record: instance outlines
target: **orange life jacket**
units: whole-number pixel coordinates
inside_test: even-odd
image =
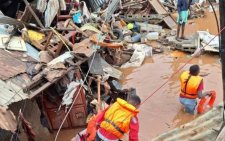
[[[90,119],[87,126],[87,141],[94,141],[95,140],[96,130],[96,117],[98,116],[94,115],[90,118]]]
[[[188,71],[186,71],[182,73],[180,77],[181,90],[180,97],[188,98],[192,99],[196,99],[198,96],[197,94],[198,88],[202,80],[202,77],[198,76],[194,76],[190,75]]]
[[[129,125],[132,117],[137,115],[138,111],[139,112],[134,106],[119,98],[117,98],[117,100],[106,112],[104,116],[104,120],[100,125],[100,127],[106,130],[110,133],[116,136],[120,139],[123,137],[124,133],[127,133],[129,130]]]

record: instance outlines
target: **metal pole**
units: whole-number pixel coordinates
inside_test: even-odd
[[[221,44],[220,51],[221,56],[222,70],[222,74],[223,90],[223,105],[225,110],[225,32],[222,32],[220,38],[220,46]],[[225,14],[225,0],[220,0],[219,3],[220,19],[220,28],[221,30],[224,26],[225,28],[225,16],[224,18]]]
[[[25,4],[28,8],[32,15],[34,17],[38,24],[41,28],[45,28],[38,17],[37,16],[31,7],[28,1],[27,0],[23,0]]]

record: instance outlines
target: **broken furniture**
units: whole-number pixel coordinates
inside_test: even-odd
[[[79,95],[76,100],[71,111],[70,112],[67,118],[62,127],[63,128],[72,128],[81,127],[86,125],[87,111],[86,101],[84,92],[83,91],[83,87],[82,89],[80,85],[77,90],[76,92],[75,90],[73,101],[77,94],[78,95]],[[50,89],[46,90],[48,91],[42,92],[44,93],[43,100],[43,104],[44,110],[48,118],[48,120],[50,124],[50,129],[56,130],[54,129],[59,129],[60,126],[62,121],[67,113],[65,110],[65,106],[62,106],[59,110],[59,106],[61,105],[56,105],[62,102],[60,101],[62,100],[60,96],[56,96],[54,101],[50,101],[48,97],[48,93],[50,95],[54,94],[54,91]],[[81,89],[79,93],[79,91],[80,87]]]

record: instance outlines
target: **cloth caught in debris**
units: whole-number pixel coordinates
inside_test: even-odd
[[[82,17],[83,15],[86,19],[90,19],[91,17],[91,15],[87,7],[86,2],[82,1],[81,3],[80,1],[80,5],[82,5]]]
[[[47,3],[47,8],[45,12],[45,27],[50,27],[50,26],[56,15],[59,9],[59,1],[57,0],[49,0],[48,5]]]
[[[19,116],[21,120],[22,124],[22,126],[27,136],[28,140],[29,141],[35,141],[35,137],[36,135],[33,129],[32,128],[31,123],[26,120],[23,115],[22,112],[19,112]]]
[[[66,5],[65,0],[59,0],[60,8],[62,10],[66,10]]]
[[[45,10],[47,6],[47,0],[38,0],[37,5],[37,9],[41,12],[43,13]]]
[[[67,87],[67,89],[65,93],[64,94],[63,98],[62,99],[62,103],[60,104],[68,106],[71,104],[72,104],[74,95],[77,89],[80,84],[81,83],[79,83],[72,81]]]
[[[130,61],[122,65],[121,68],[136,67],[142,66],[141,65],[143,62],[146,56],[147,57],[153,56],[152,55],[152,48],[146,45],[136,44],[134,44],[134,48],[135,50],[132,56],[131,57]]]

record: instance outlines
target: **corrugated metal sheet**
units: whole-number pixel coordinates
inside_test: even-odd
[[[92,9],[92,10],[96,11],[105,1],[106,0],[89,0],[90,5]]]
[[[16,119],[13,113],[5,107],[0,107],[0,128],[6,130],[14,132],[15,131],[17,126]]]
[[[32,61],[34,60],[29,57],[23,57],[23,53],[15,51],[7,51],[0,49],[0,79],[2,80],[6,80],[12,77],[13,77],[18,74],[25,72],[26,68],[26,63],[22,61]]]
[[[165,133],[154,139],[151,141],[215,141],[217,137],[218,133],[216,130],[219,130],[222,124],[223,120],[223,108],[222,104],[218,106],[213,108],[213,109],[189,123],[183,125],[169,132]]]
[[[22,92],[24,91],[18,86],[11,82],[12,81],[5,82],[1,80],[0,81],[0,106],[7,106],[11,104],[12,103],[20,101],[24,99],[27,99],[28,97],[28,95]]]

